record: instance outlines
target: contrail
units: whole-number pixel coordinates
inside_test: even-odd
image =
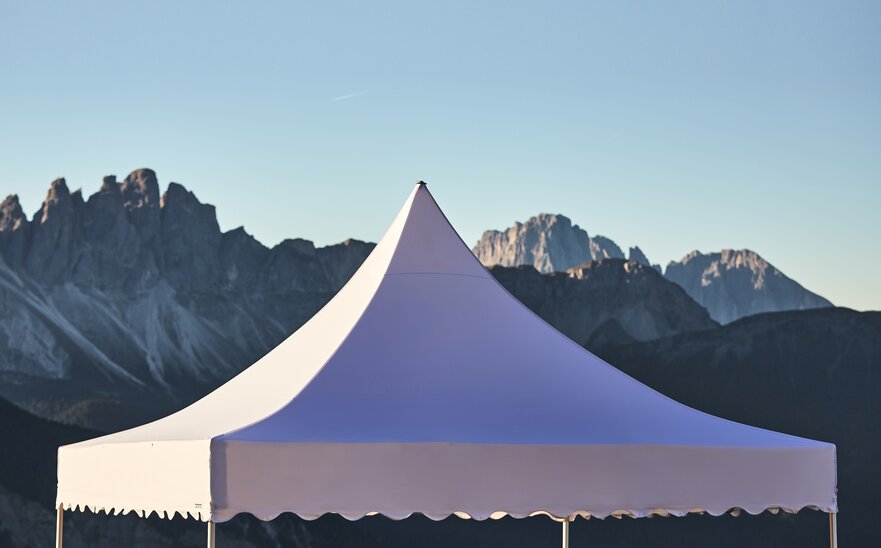
[[[353,98],[367,93],[369,91],[367,90],[360,91],[344,95],[332,98],[331,101],[335,102],[337,101],[341,101]]]

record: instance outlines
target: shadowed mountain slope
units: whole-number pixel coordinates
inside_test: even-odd
[[[687,296],[680,287],[666,280],[652,268],[632,260],[608,259],[598,262],[587,263],[560,273],[542,275],[530,266],[511,268],[495,266],[490,271],[502,285],[534,312],[569,337],[582,345],[595,338],[602,340],[611,337],[615,340],[648,340],[690,330],[704,329],[716,326],[704,309]]]
[[[763,314],[743,319],[717,329],[685,333],[649,342],[592,348],[608,361],[639,380],[690,406],[740,422],[806,437],[836,443],[838,450],[839,493],[842,545],[871,546],[881,541],[881,527],[875,517],[881,508],[875,495],[881,487],[881,476],[877,473],[876,464],[881,458],[881,401],[878,397],[881,384],[881,312],[859,312],[838,308]]]

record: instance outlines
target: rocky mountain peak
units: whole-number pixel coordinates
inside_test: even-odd
[[[692,261],[704,256],[699,250],[694,250],[684,256],[679,262],[681,264],[687,264]],[[674,261],[670,261],[668,265],[676,263]]]
[[[160,206],[162,210],[163,219],[178,217],[185,218],[190,222],[195,222],[203,228],[218,233],[219,227],[216,218],[216,211],[214,205],[202,203],[193,192],[189,191],[182,185],[172,181],[160,199]]]
[[[122,183],[120,188],[125,201],[126,208],[130,210],[142,207],[158,207],[160,203],[160,196],[158,180],[154,171],[146,168],[142,168],[134,171],[129,174]]]
[[[102,178],[102,185],[99,192],[119,192],[119,184],[115,175],[107,175]]]
[[[4,199],[0,206],[0,232],[18,230],[28,221],[23,211],[17,194],[11,194]]]
[[[73,256],[73,249],[79,236],[77,218],[83,203],[81,194],[72,197],[64,178],[58,178],[52,182],[44,202],[31,223],[30,235],[26,258],[28,269],[41,279],[59,279],[63,277],[65,268]]]
[[[562,271],[586,261],[599,260],[606,258],[625,258],[620,249],[612,240],[601,236],[590,237],[586,230],[571,222],[569,218],[560,214],[541,213],[523,222],[518,222],[503,231],[493,230],[486,231],[474,247],[473,252],[485,266],[509,266],[530,265],[543,273]]]
[[[675,272],[680,266],[691,265],[695,268],[701,268],[701,285],[706,286],[713,284],[713,279],[720,278],[728,272],[737,271],[749,272],[751,285],[755,289],[762,287],[764,283],[766,274],[782,276],[780,272],[754,251],[747,249],[738,250],[724,249],[719,252],[706,254],[696,250],[685,256],[679,263],[671,262],[668,266],[668,271],[671,267]]]
[[[651,264],[647,257],[644,253],[638,246],[634,246],[629,248],[628,254],[628,258],[637,262],[644,265],[649,266],[659,273],[663,272],[659,264]]]
[[[316,249],[312,241],[300,238],[295,238],[291,239],[285,239],[272,249],[276,250],[299,255],[303,255],[311,257],[315,255]]]
[[[760,269],[764,270],[768,268],[768,263],[754,251],[747,249],[738,250],[726,249],[721,250],[721,262],[729,267],[736,268],[745,267],[756,270]]]
[[[536,224],[542,226],[550,227],[555,225],[559,225],[565,230],[573,227],[573,224],[569,218],[560,214],[540,213],[537,215],[532,217],[525,223],[515,222],[515,226],[521,226],[525,224]],[[580,228],[576,225],[574,225],[576,229]]]
[[[63,208],[69,204],[72,204],[70,193],[64,178],[57,178],[51,183],[50,188],[38,214],[40,224],[47,222],[51,211]]]
[[[628,259],[632,260],[647,266],[651,264],[642,250],[637,246],[633,247],[630,247],[628,253]]]
[[[592,260],[596,261],[609,258],[614,259],[624,259],[625,257],[619,246],[613,241],[611,239],[601,235],[597,235],[590,238],[590,248]]]
[[[160,237],[165,275],[175,287],[198,286],[215,277],[220,270],[219,253],[221,242],[221,234],[213,205],[203,203],[190,191],[182,185],[172,182],[160,199],[161,217]]]
[[[11,194],[0,205],[0,256],[1,261],[4,257],[6,262],[14,266],[21,263],[29,234],[29,223],[16,194]]]
[[[160,199],[160,206],[164,208],[170,201],[173,205],[182,204],[191,205],[202,204],[195,195],[195,194],[187,189],[182,184],[175,182],[170,182],[166,190],[162,195]]]
[[[63,224],[72,216],[75,204],[75,200],[69,190],[65,178],[58,178],[52,182],[40,209],[34,217],[33,221],[38,224],[44,225],[48,223],[58,224],[59,223]]]
[[[697,250],[687,254],[681,261],[669,263],[664,276],[681,286],[696,301],[707,308],[714,319],[722,323],[728,323],[742,317],[763,312],[806,309],[833,306],[829,301],[809,291],[793,280],[789,278],[754,251],[747,249],[724,249],[718,252],[704,254]]]
[[[53,180],[50,184],[50,189],[48,193],[47,199],[55,195],[60,195],[69,194],[69,190],[66,183],[66,179],[64,177],[60,177]]]
[[[70,197],[75,209],[80,210],[85,204],[85,200],[81,189],[78,189],[70,193]]]

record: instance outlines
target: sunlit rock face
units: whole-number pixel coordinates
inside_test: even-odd
[[[695,251],[680,260],[669,263],[664,274],[666,278],[682,287],[692,299],[708,310],[713,320],[722,323],[728,323],[742,317],[764,312],[807,309],[832,306],[828,300],[809,291],[785,275],[752,250],[727,250],[706,254]],[[472,250],[484,266],[515,266],[528,265],[543,273],[562,272],[586,262],[624,258],[623,251],[611,240],[602,236],[592,236],[565,216],[557,214],[541,214],[506,229],[486,231]],[[628,254],[629,259],[662,272],[660,265],[652,265],[645,253],[638,247],[630,247]]]
[[[541,273],[560,272],[583,263],[606,258],[624,258],[623,252],[613,241],[602,236],[590,237],[587,232],[563,215],[542,213],[522,223],[518,222],[503,231],[491,230],[486,231],[474,247],[473,252],[485,266],[514,266],[527,265],[532,266]]]
[[[746,316],[767,312],[819,308],[833,306],[828,300],[806,289],[788,277],[753,251],[724,249],[720,252],[704,254],[696,250],[679,261],[669,263],[665,272],[665,277],[681,286],[691,297],[707,309],[714,320],[724,324]]]

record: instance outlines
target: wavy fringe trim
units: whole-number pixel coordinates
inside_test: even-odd
[[[403,512],[399,513],[377,512],[356,513],[342,512],[303,513],[289,510],[268,513],[228,509],[220,511],[194,511],[190,509],[177,509],[173,508],[155,509],[116,507],[107,507],[77,503],[61,503],[57,505],[65,510],[88,511],[110,515],[123,515],[134,513],[140,517],[145,518],[155,515],[163,519],[173,519],[177,516],[187,519],[194,519],[205,522],[224,523],[239,514],[250,514],[262,521],[271,521],[285,513],[294,514],[307,521],[311,521],[328,514],[337,514],[350,521],[355,521],[367,516],[382,515],[393,520],[402,520],[419,513],[434,521],[438,521],[454,516],[464,519],[485,520],[497,520],[509,516],[518,519],[535,516],[546,516],[557,521],[572,521],[578,518],[589,519],[621,518],[682,517],[690,514],[719,516],[727,514],[737,517],[745,512],[751,515],[757,515],[767,511],[775,515],[782,511],[793,515],[805,509],[832,513],[837,512],[837,508],[806,505],[799,508],[790,508],[779,506],[757,507],[753,508],[735,507],[722,510],[710,510],[703,508],[694,508],[686,510],[657,508],[648,510],[629,510],[623,509],[605,513],[585,511],[576,511],[569,514],[560,514],[543,510],[539,510],[527,513],[499,511],[488,514],[475,514],[462,511],[447,513]]]

